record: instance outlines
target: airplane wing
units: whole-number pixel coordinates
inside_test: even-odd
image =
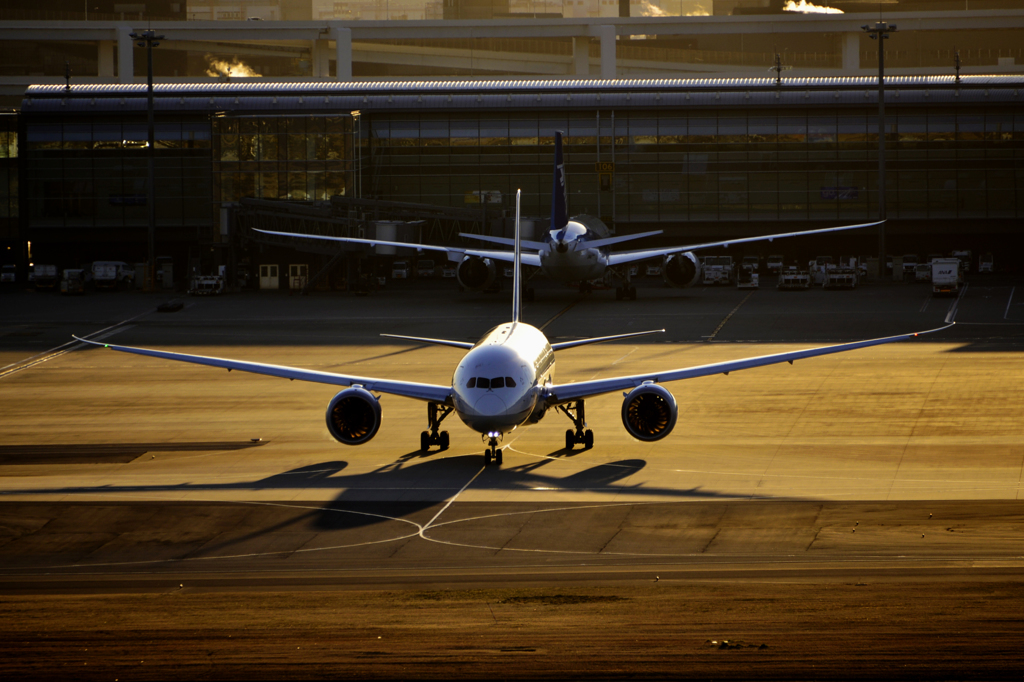
[[[458,261],[467,256],[471,256],[507,262],[514,262],[513,252],[500,250],[468,249],[382,240],[372,239],[340,237],[273,231],[252,228],[257,232],[279,236],[313,239],[338,242],[363,244],[371,246],[380,245],[408,248],[423,251],[445,252],[451,261]],[[524,254],[522,256],[522,264],[540,267],[540,260],[537,254]]]
[[[428,344],[447,346],[468,350],[473,348],[475,344],[469,342],[465,342],[443,339],[390,334],[379,334],[383,337],[407,340]]]
[[[826,233],[872,227],[886,221],[877,221],[875,222],[810,230],[765,235],[704,243],[663,248],[613,253],[609,255],[609,265],[616,265],[663,256],[676,253],[746,243],[762,241],[772,241],[783,238]]]
[[[589,240],[580,243],[589,248],[599,248],[619,243],[662,234],[661,230]],[[514,246],[514,239],[494,236],[465,233],[460,233],[460,237],[476,239],[508,246]],[[522,247],[539,251],[548,248],[548,243],[525,240],[521,240]]]
[[[509,238],[486,235],[481,235],[469,233],[460,233],[460,237],[475,239],[482,241],[500,244],[505,246],[514,247],[515,241],[513,238]],[[547,248],[547,245],[543,242],[527,240],[521,240],[521,247],[524,249],[542,250]]]
[[[295,380],[342,386],[360,385],[368,390],[432,402],[445,403],[449,400],[452,392],[450,386],[435,385],[379,379],[267,364],[139,348],[91,341],[74,336],[77,341],[118,351],[159,358],[247,372]]]
[[[775,354],[653,373],[634,375],[551,386],[547,400],[549,406],[620,390],[631,390],[645,382],[662,383],[717,374],[727,374],[734,371],[793,361],[830,354],[844,352],[903,340],[947,329],[954,324],[950,324],[939,328],[920,332],[836,345]]]

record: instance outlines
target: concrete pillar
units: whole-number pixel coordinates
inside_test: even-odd
[[[98,77],[101,79],[114,82],[114,41],[99,41],[97,58],[98,60]]]
[[[117,77],[119,83],[134,83],[133,41],[130,36],[132,29],[130,26],[119,26],[116,30],[117,35],[118,57],[118,72]]]
[[[843,34],[842,57],[842,71],[847,74],[852,75],[860,71],[860,43],[863,32],[851,32]]]
[[[351,29],[342,26],[332,25],[330,31],[331,38],[335,41],[336,45],[335,49],[336,55],[336,78],[340,81],[352,81],[352,48]]]
[[[318,79],[327,79],[329,76],[329,57],[328,40],[313,40],[311,48],[311,69],[313,78]]]
[[[589,59],[590,55],[589,45],[590,41],[589,37],[580,37],[578,36],[573,38],[573,73],[577,76],[584,78],[589,77],[590,69]]]
[[[600,40],[600,74],[602,79],[614,79],[616,76],[616,33],[614,25],[602,25],[595,28]]]

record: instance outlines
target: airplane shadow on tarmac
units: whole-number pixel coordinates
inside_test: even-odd
[[[346,474],[347,461],[328,461],[293,469],[258,480],[227,483],[191,483],[148,485],[107,485],[11,491],[7,494],[59,494],[71,496],[88,496],[87,504],[103,504],[103,497],[117,498],[117,504],[125,504],[125,495],[171,493],[177,496],[191,492],[217,493],[260,492],[259,500],[253,504],[286,507],[295,512],[274,520],[272,524],[249,528],[247,532],[205,547],[204,553],[219,551],[269,533],[302,529],[313,532],[350,530],[386,523],[401,523],[403,535],[414,536],[433,521],[446,503],[464,489],[503,491],[553,491],[565,493],[607,492],[610,499],[622,491],[636,497],[718,500],[728,496],[696,487],[685,490],[649,486],[642,482],[627,486],[620,483],[646,468],[646,460],[628,459],[602,463],[565,476],[546,475],[545,468],[572,455],[572,451],[560,450],[536,461],[505,467],[485,467],[479,454],[436,457],[439,453],[410,452],[391,463],[367,473]],[[266,491],[282,490],[281,500],[292,500],[295,491],[339,491],[330,503],[294,501],[283,503],[268,502]],[[536,502],[520,499],[514,502],[487,504],[534,505],[539,510],[552,505],[573,506],[571,502],[557,502],[540,495]],[[193,501],[177,499],[172,505],[220,504],[215,495]],[[226,502],[234,503],[239,497],[234,493]]]

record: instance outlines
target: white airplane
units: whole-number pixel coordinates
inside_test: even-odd
[[[872,227],[884,221],[670,247],[611,253],[608,247],[624,242],[661,234],[660,230],[613,237],[601,219],[584,215],[568,218],[566,182],[563,162],[561,133],[556,131],[550,228],[542,241],[521,240],[522,247],[530,251],[522,253],[522,263],[536,267],[545,275],[561,282],[579,282],[581,292],[590,291],[590,280],[611,277],[622,284],[616,288],[616,299],[636,299],[636,290],[630,280],[628,264],[655,258],[662,258],[661,275],[667,285],[679,288],[691,287],[701,281],[701,263],[692,251],[746,243]],[[449,260],[458,262],[456,273],[460,287],[473,290],[485,290],[500,282],[498,262],[513,263],[514,251],[439,246],[369,239],[312,235],[256,229],[261,233],[283,236],[362,244],[395,246],[425,251],[445,252]],[[512,247],[514,240],[509,238],[461,233],[460,236]],[[524,291],[526,300],[533,300],[533,290],[529,287]]]
[[[329,402],[326,417],[328,431],[339,442],[350,445],[365,444],[377,434],[382,420],[379,392],[427,401],[429,431],[421,432],[421,450],[437,444],[443,450],[449,446],[448,431],[439,431],[440,423],[453,412],[486,441],[485,463],[502,463],[501,439],[518,428],[538,422],[550,410],[562,411],[574,424],[565,434],[566,450],[578,443],[593,447],[593,432],[586,428],[584,405],[586,398],[624,390],[621,418],[626,431],[639,441],[658,441],[671,433],[677,421],[677,404],[663,383],[803,359],[899,341],[952,326],[915,333],[657,372],[562,384],[554,383],[555,352],[584,345],[662,332],[655,330],[555,343],[551,344],[540,329],[521,321],[521,244],[519,238],[519,192],[517,192],[514,255],[514,283],[511,321],[495,327],[474,344],[459,341],[385,334],[381,336],[460,348],[468,351],[457,365],[450,385],[436,385],[356,376],[275,365],[122,346],[74,338],[85,343],[124,352],[310,382],[348,386]]]

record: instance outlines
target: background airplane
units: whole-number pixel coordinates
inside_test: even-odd
[[[154,350],[76,339],[85,343],[124,352],[298,380],[345,386],[328,404],[326,420],[329,433],[342,444],[359,445],[373,439],[382,424],[381,400],[374,392],[409,397],[427,402],[429,431],[421,433],[421,450],[437,444],[444,450],[449,444],[448,432],[439,432],[440,423],[453,412],[486,441],[485,463],[502,462],[501,439],[518,428],[538,422],[551,410],[563,412],[575,426],[565,432],[565,448],[571,450],[576,443],[593,446],[593,432],[586,428],[584,399],[616,391],[625,391],[621,412],[623,426],[636,440],[657,441],[672,433],[679,412],[673,396],[662,383],[752,368],[863,348],[911,338],[922,332],[665,371],[562,384],[554,382],[555,353],[572,347],[665,331],[659,330],[585,339],[551,344],[540,329],[521,321],[521,293],[520,192],[517,191],[514,252],[514,284],[511,321],[494,327],[475,343],[405,336],[398,337],[467,350],[454,371],[450,385],[436,385],[339,374],[298,368]]]
[[[611,278],[618,282],[616,299],[636,299],[636,288],[631,284],[628,264],[656,258],[662,258],[662,275],[666,284],[679,288],[692,287],[701,280],[702,265],[692,251],[738,244],[872,227],[884,221],[669,247],[612,253],[608,247],[628,241],[661,234],[660,230],[613,237],[607,226],[597,217],[582,215],[569,219],[561,133],[556,131],[550,226],[542,241],[522,240],[522,264],[535,267],[548,277],[566,283],[579,282],[581,292],[590,291],[590,280]],[[373,245],[384,245],[447,253],[448,260],[458,262],[456,273],[460,286],[473,290],[486,290],[500,280],[498,263],[513,263],[514,251],[440,246],[358,238],[311,235],[257,229],[258,232],[274,235]],[[475,239],[508,247],[514,246],[514,239],[460,232],[461,237]],[[524,290],[526,300],[533,300],[532,287]]]

